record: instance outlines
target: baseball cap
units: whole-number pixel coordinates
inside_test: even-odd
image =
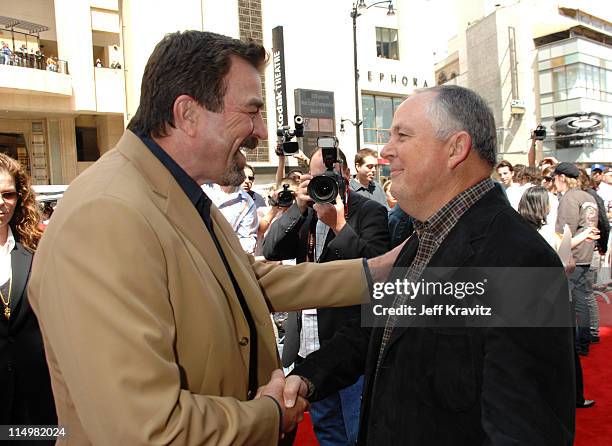
[[[601,172],[605,172],[606,169],[605,168],[602,164],[596,164],[598,163],[594,164],[590,167],[591,174],[595,170],[600,170]]]
[[[554,175],[563,174],[567,177],[572,178],[578,178],[580,174],[579,170],[574,164],[567,162],[562,162],[557,165],[554,171]]]

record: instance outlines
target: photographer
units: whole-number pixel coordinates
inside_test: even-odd
[[[342,167],[336,162],[333,166],[339,180],[344,182],[344,187],[338,183],[340,192],[334,203],[318,203],[310,207],[314,201],[308,194],[308,186],[314,176],[330,172],[323,161],[322,150],[318,149],[310,159],[310,175],[304,175],[297,191],[295,203],[279,218],[272,224],[263,244],[263,254],[269,261],[296,258],[298,264],[307,261],[321,263],[340,259],[371,258],[389,250],[389,238],[386,208],[380,204],[355,193],[347,187],[349,172],[344,154],[337,149],[338,157]],[[311,310],[290,313],[285,325],[285,340],[282,361],[286,368],[294,362],[298,363],[332,337],[335,332],[350,321],[360,317],[360,306],[342,308]],[[362,381],[361,377],[356,383],[313,404],[310,411],[316,435],[321,445],[338,444],[356,444]]]
[[[289,178],[299,180],[302,174],[302,170],[299,168],[293,168],[285,175],[286,156],[282,148],[282,143],[280,140],[275,150],[275,152],[279,159],[277,168],[276,177],[276,185],[279,186],[284,178]],[[292,155],[297,159],[299,164],[303,164],[307,166],[309,163],[309,159],[301,150],[296,153]]]
[[[259,226],[257,236],[257,242],[255,250],[255,256],[263,256],[263,241],[272,223],[282,215],[295,202],[295,194],[299,183],[287,177],[282,179],[278,185],[271,186],[269,190],[268,201],[270,205],[265,207],[261,207],[257,209],[257,214],[259,222]]]

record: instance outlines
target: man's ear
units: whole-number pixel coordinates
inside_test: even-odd
[[[173,107],[174,123],[175,128],[179,129],[189,136],[193,137],[195,136],[199,117],[198,112],[199,104],[191,97],[187,95],[180,95],[175,99]]]
[[[471,136],[465,131],[460,131],[452,136],[449,142],[449,168],[453,169],[466,160],[470,153],[472,146]]]

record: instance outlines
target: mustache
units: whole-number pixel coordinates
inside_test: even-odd
[[[253,150],[258,146],[259,142],[258,138],[253,136],[251,136],[247,138],[241,143],[241,147],[246,149]]]

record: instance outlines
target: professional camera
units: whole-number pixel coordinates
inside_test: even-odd
[[[536,129],[534,130],[534,134],[535,140],[541,141],[545,140],[546,136],[546,128],[542,125],[538,125]]]
[[[289,189],[289,184],[284,184],[282,190],[278,192],[277,197],[276,204],[277,206],[286,208],[292,205],[295,198],[295,193]]]
[[[314,176],[310,181],[307,189],[308,195],[317,203],[330,203],[335,204],[336,198],[339,194],[344,199],[346,188],[346,183],[344,177],[333,169],[335,163],[340,161],[338,155],[338,141],[336,137],[333,136],[329,137],[318,137],[317,144],[321,149],[322,157],[326,168],[325,172],[319,175]]]
[[[303,137],[304,129],[304,118],[300,115],[294,115],[294,122],[295,128],[292,132],[290,126],[283,126],[277,129],[277,136],[281,139],[281,143],[282,151],[283,155],[293,155],[299,152],[299,146],[297,141],[291,141],[295,137]]]

